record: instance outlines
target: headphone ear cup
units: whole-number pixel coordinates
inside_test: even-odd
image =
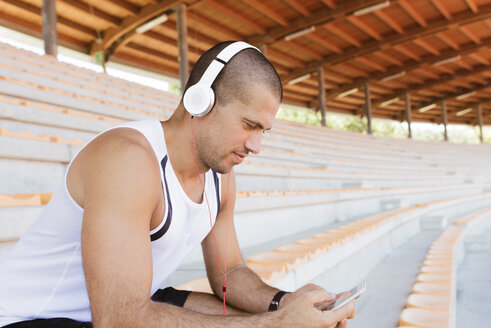
[[[208,87],[197,84],[188,88],[185,93],[183,99],[184,106],[187,111],[193,116],[201,117],[207,114],[213,107],[215,100],[215,95],[213,89]]]

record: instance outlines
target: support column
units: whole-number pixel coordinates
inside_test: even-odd
[[[179,74],[181,86],[181,94],[184,91],[189,75],[188,45],[187,36],[187,11],[186,4],[182,3],[177,6],[177,21],[178,41],[178,45],[179,53],[178,57],[179,67]]]
[[[444,140],[447,141],[448,141],[447,123],[447,116],[446,103],[444,99],[441,104],[442,114],[442,119],[444,126]]]
[[[326,97],[325,93],[324,76],[323,68],[319,68],[317,71],[318,81],[319,102],[320,106],[321,116],[321,124],[322,126],[326,126]]]
[[[367,125],[367,132],[370,136],[372,134],[371,117],[371,103],[370,92],[369,83],[365,83],[364,87],[365,93],[365,105],[366,109]]]
[[[408,138],[410,139],[412,138],[411,123],[411,101],[409,92],[406,92],[405,95],[405,102],[406,118],[408,125]]]
[[[43,36],[45,53],[57,57],[57,45],[58,41],[57,32],[57,27],[56,0],[43,0],[42,5],[42,34]]]
[[[258,47],[262,54],[266,57],[267,57],[267,44],[260,44]]]
[[[477,108],[478,121],[480,132],[479,139],[480,137],[480,142],[483,143],[484,141],[483,135],[483,131],[482,112],[482,107],[481,103],[478,103]]]

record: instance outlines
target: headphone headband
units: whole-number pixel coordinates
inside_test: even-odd
[[[255,49],[260,52],[259,49],[243,41],[237,41],[227,46],[223,49],[220,52],[207,68],[198,82],[186,90],[183,99],[185,109],[193,116],[204,116],[213,108],[215,101],[215,95],[213,90],[211,87],[218,75],[231,58],[241,51],[250,48]]]
[[[231,44],[224,48],[217,56],[208,67],[201,78],[197,84],[211,87],[216,78],[223,68],[228,62],[234,56],[241,51],[246,49],[251,48],[255,49],[260,52],[259,49],[247,43],[242,41],[238,41]]]

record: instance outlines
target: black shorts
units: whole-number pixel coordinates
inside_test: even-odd
[[[66,318],[53,318],[49,319],[38,319],[19,322],[2,327],[4,328],[91,328],[93,327],[91,322],[81,322]],[[186,300],[191,291],[187,291],[177,290],[171,287],[166,287],[168,288],[158,290],[151,298],[153,301],[171,304],[176,306],[183,307]]]

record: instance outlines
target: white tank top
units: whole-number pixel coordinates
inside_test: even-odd
[[[80,245],[83,210],[71,197],[67,190],[66,175],[62,185],[46,206],[40,216],[0,264],[0,327],[11,323],[39,318],[65,317],[80,321],[91,321],[90,305],[83,272]],[[207,235],[211,231],[208,208],[205,201],[199,205],[188,198],[177,179],[167,154],[163,129],[159,120],[145,120],[122,124],[109,129],[122,128],[131,128],[140,131],[152,146],[160,165],[161,180],[165,199],[165,211],[163,219],[158,227],[149,232],[152,250],[153,276],[151,294],[161,288],[166,280],[179,266],[185,258]],[[205,189],[210,205],[213,225],[220,207],[221,176],[210,169],[205,176]]]

